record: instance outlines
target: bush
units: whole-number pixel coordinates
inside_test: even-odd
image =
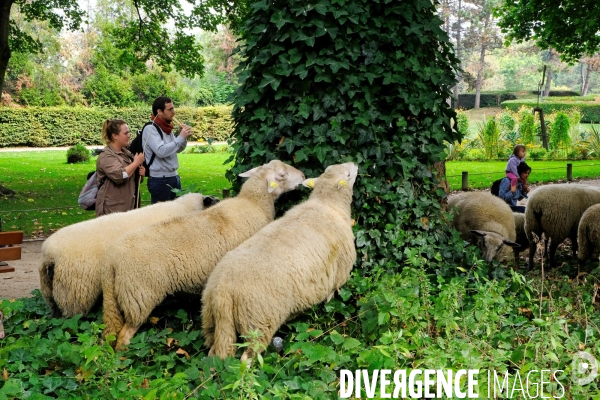
[[[67,163],[71,164],[76,163],[88,162],[90,158],[90,151],[82,144],[79,143],[74,146],[68,149],[67,154]]]
[[[88,145],[102,145],[101,131],[104,120],[118,118],[125,119],[133,133],[148,121],[151,112],[148,107],[126,108],[42,107],[12,108],[0,107],[0,147],[23,146],[47,147],[54,146],[69,146],[81,143]],[[177,119],[183,122],[190,122],[194,133],[190,140],[196,140],[210,138],[221,141],[227,140],[232,133],[231,106],[215,106],[210,107],[189,108],[185,107],[177,108]]]
[[[543,160],[547,158],[549,153],[547,150],[542,147],[538,146],[534,147],[528,147],[527,154],[527,158],[529,158],[533,160]]]
[[[586,123],[593,123],[600,122],[600,103],[589,101],[574,101],[557,98],[553,99],[546,98],[541,102],[540,106],[543,110],[545,115],[548,115],[556,111],[562,111],[569,113],[571,109],[575,107],[581,110],[581,122]],[[502,108],[508,109],[516,112],[523,107],[528,107],[531,111],[537,104],[537,100],[511,100],[502,102]]]
[[[517,99],[516,95],[509,93],[480,93],[480,107],[496,107],[500,106],[503,101]],[[473,109],[475,105],[475,100],[476,94],[459,94],[457,107],[468,109]]]

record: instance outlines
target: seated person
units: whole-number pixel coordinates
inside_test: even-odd
[[[516,186],[512,186],[509,178],[503,178],[500,184],[498,196],[508,204],[514,212],[525,213],[525,206],[517,206],[517,201],[523,198],[526,198],[530,188],[527,186],[527,182],[531,169],[525,162],[521,162],[517,167],[517,171],[519,175],[519,178]]]

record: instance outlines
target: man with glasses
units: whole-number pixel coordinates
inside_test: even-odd
[[[159,97],[154,100],[152,107],[152,123],[145,126],[142,133],[144,147],[145,160],[149,168],[148,188],[151,195],[151,204],[163,201],[169,201],[176,198],[176,194],[171,191],[172,188],[181,189],[180,178],[177,172],[179,165],[177,155],[185,149],[187,144],[187,138],[192,135],[191,127],[184,124],[181,125],[179,136],[175,137],[173,133],[173,120],[175,113],[173,101],[167,97]]]

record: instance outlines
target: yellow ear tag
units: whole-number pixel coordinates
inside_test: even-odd
[[[271,181],[269,185],[272,188],[278,188],[279,186],[277,182],[273,181]]]
[[[340,189],[342,187],[346,187],[348,186],[348,182],[344,180],[340,180],[338,184],[338,189]]]
[[[306,186],[311,187],[309,188],[314,188],[314,179],[311,179],[307,181]]]

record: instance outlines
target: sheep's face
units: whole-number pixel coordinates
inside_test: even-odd
[[[355,182],[358,171],[358,166],[351,162],[343,164],[337,164],[329,166],[319,178],[312,178],[305,181],[303,185],[310,188],[314,188],[316,183],[321,180],[333,181],[339,190],[343,187],[349,187],[351,191]]]
[[[471,230],[477,246],[483,254],[485,261],[489,263],[495,258],[499,258],[502,254],[502,249],[506,246],[519,248],[520,245],[509,240],[494,232]]]
[[[259,174],[265,178],[267,184],[268,192],[272,194],[275,199],[282,194],[295,189],[305,180],[304,174],[299,170],[278,160],[273,160],[270,162],[238,175],[242,177],[248,177]]]

